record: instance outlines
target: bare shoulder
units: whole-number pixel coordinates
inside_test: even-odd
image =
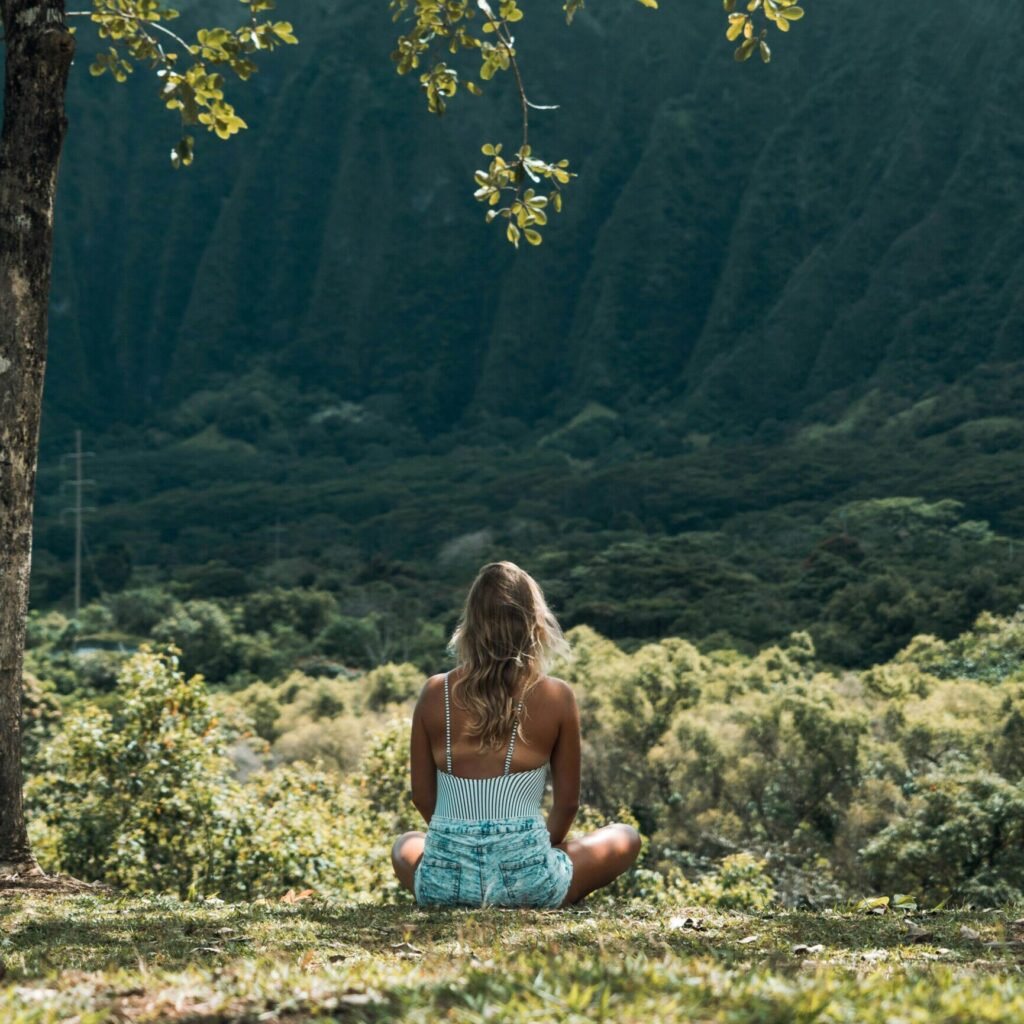
[[[570,708],[575,705],[576,701],[575,693],[571,684],[557,677],[546,676],[540,681],[545,688],[545,697],[554,705],[561,708]]]
[[[417,708],[422,708],[425,702],[432,702],[432,698],[442,687],[445,673],[439,673],[428,677],[421,689],[417,702]]]

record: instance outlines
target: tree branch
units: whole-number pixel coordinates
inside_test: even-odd
[[[110,13],[116,13],[116,17],[134,21],[151,27],[167,35],[184,48],[187,52],[192,53],[191,45],[171,30],[162,24],[127,13],[120,11]],[[78,16],[92,17],[97,11],[66,11],[67,17]],[[160,44],[143,28],[142,33],[147,36],[160,51],[163,56],[164,52]]]

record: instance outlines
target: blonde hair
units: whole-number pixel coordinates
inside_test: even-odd
[[[522,684],[521,700],[525,699],[545,673],[556,656],[569,656],[569,646],[536,581],[511,561],[488,563],[481,568],[469,591],[461,618],[448,646],[463,672],[452,684],[452,699],[470,715],[470,734],[478,737],[480,753],[508,743],[516,705],[514,698],[518,685]],[[521,735],[521,720],[516,734]]]

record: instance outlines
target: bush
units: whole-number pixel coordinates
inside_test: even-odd
[[[365,682],[366,704],[371,709],[380,710],[393,703],[402,703],[417,695],[425,682],[423,672],[413,664],[387,664],[374,669],[367,674]]]
[[[132,890],[150,887],[185,895],[195,886],[209,890],[212,857],[218,847],[211,843],[211,826],[230,820],[236,803],[230,782],[230,767],[200,678],[185,679],[173,656],[145,651],[130,659],[117,682],[118,708],[112,713],[87,704],[67,716],[63,732],[41,753],[42,771],[27,787],[35,818],[47,831],[39,847],[69,873],[88,879],[102,878]]]
[[[863,851],[863,859],[874,884],[882,891],[900,890],[913,892],[924,898],[939,900],[954,898],[988,906],[1024,900],[1024,788],[989,772],[955,766],[928,775],[917,782],[907,816],[884,829]]]
[[[725,910],[762,911],[775,901],[774,883],[765,870],[767,863],[746,852],[741,852],[724,857],[714,871],[703,876],[690,886],[686,896],[694,902]]]
[[[200,673],[207,679],[213,681],[224,681],[241,666],[238,643],[230,617],[220,606],[210,601],[192,600],[186,602],[155,625],[152,631],[153,639],[159,643],[177,645],[181,650],[181,663],[186,671]]]
[[[119,679],[112,711],[86,705],[68,714],[63,730],[39,754],[39,769],[26,788],[33,840],[44,863],[87,879],[101,879],[130,891],[156,890],[174,893],[181,898],[218,894],[223,898],[249,898],[261,894],[277,894],[290,886],[309,886],[357,900],[377,900],[380,893],[395,895],[395,886],[388,858],[386,824],[357,793],[316,768],[299,764],[257,774],[247,785],[236,781],[226,750],[227,736],[213,712],[201,676],[185,677],[174,655],[144,649],[128,661]]]
[[[302,761],[309,762],[321,761],[333,771],[344,774],[354,769],[359,763],[366,745],[366,721],[352,717],[344,716],[320,721],[306,721],[281,734],[273,744],[273,753],[276,759],[286,762]]]
[[[336,614],[337,601],[330,592],[297,588],[287,589],[279,587],[269,591],[254,593],[245,598],[242,607],[242,625],[247,633],[270,632],[281,626],[287,626],[307,639],[311,639],[323,630]]]
[[[409,779],[409,736],[411,729],[411,718],[397,718],[391,720],[372,742],[364,758],[355,783],[373,811],[387,821],[392,832],[401,832],[423,828],[423,819],[413,803]]]
[[[583,728],[582,810],[575,829],[588,830],[612,820],[629,821],[649,838],[637,867],[608,891],[664,901],[695,897],[750,907],[769,896],[754,883],[756,857],[766,857],[775,888],[788,899],[826,900],[842,886],[918,892],[927,897],[993,902],[1024,892],[1021,778],[1024,774],[1024,684],[1017,666],[1021,619],[980,616],[974,631],[948,643],[918,635],[893,661],[859,671],[821,671],[809,635],[800,632],[753,655],[700,649],[675,638],[625,651],[585,626],[571,630],[572,657],[554,668],[577,692]],[[383,898],[403,899],[388,869],[383,835],[424,827],[410,799],[407,709],[424,676],[412,663],[383,665],[361,676],[314,677],[296,670],[275,687],[262,682],[209,699],[201,678],[185,678],[173,657],[145,651],[129,660],[112,689],[67,715],[63,731],[47,710],[25,734],[39,774],[29,786],[42,856],[76,874],[177,891],[247,893],[278,879],[300,879],[329,888],[348,885],[344,857],[357,857],[351,872],[372,872]],[[72,692],[84,679],[82,660],[68,650],[74,626],[61,618],[35,619],[28,665],[44,703],[58,706],[54,693]],[[190,601],[179,609],[213,659],[238,650],[228,609]],[[224,747],[238,737],[259,748],[258,758],[288,763],[241,785]],[[280,662],[308,643],[288,622],[246,640],[263,643]],[[730,861],[711,871],[718,856],[748,849],[755,861]],[[710,872],[718,881],[686,882],[690,869]],[[318,851],[286,821],[323,844]]]
[[[180,609],[180,604],[175,597],[161,588],[151,586],[122,591],[110,597],[108,601],[118,628],[130,634],[138,636],[147,636],[157,623],[173,614]]]
[[[332,717],[346,710],[349,706],[351,689],[342,682],[327,678],[313,678],[295,670],[277,688],[277,696],[282,706],[277,728],[279,734],[306,722]]]

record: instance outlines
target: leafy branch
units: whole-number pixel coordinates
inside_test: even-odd
[[[459,71],[440,58],[445,51],[454,56],[465,50],[478,50],[480,58],[479,79],[488,83],[497,72],[511,70],[521,107],[522,142],[510,161],[501,156],[502,145],[487,143],[481,150],[492,159],[487,170],[475,171],[475,198],[490,205],[485,220],[507,219],[506,238],[518,248],[521,236],[535,246],[543,240],[537,228],[547,223],[546,209],[549,204],[559,213],[562,208],[562,189],[575,174],[569,172],[567,159],[551,163],[533,156],[529,140],[529,110],[558,109],[551,105],[539,105],[528,101],[511,27],[524,17],[515,0],[497,0],[497,14],[487,0],[392,0],[388,0],[393,22],[404,20],[412,27],[398,38],[392,57],[399,75],[430,65],[418,77],[430,112],[443,116],[450,100],[459,92]],[[739,0],[722,0],[728,19],[727,37],[731,42],[743,37],[734,54],[737,61],[746,61],[757,49],[766,64],[772,54],[765,39],[768,22],[784,33],[805,13],[798,0],[748,0],[745,13],[735,11]],[[567,25],[584,6],[584,0],[563,0]],[[481,83],[467,78],[466,90],[474,95],[482,95]],[[638,0],[645,8],[657,9],[659,0]],[[483,17],[479,35],[473,31],[478,12]],[[548,181],[547,194],[533,187]],[[759,32],[756,25],[765,23]]]
[[[248,126],[225,97],[223,68],[244,82],[259,69],[250,56],[259,51],[271,51],[281,44],[297,44],[290,22],[259,19],[276,7],[276,0],[239,0],[249,9],[246,22],[234,30],[219,27],[198,29],[193,44],[163,23],[177,19],[181,13],[158,0],[92,0],[92,10],[68,11],[68,17],[85,17],[95,24],[100,38],[110,41],[106,52],[98,53],[89,69],[95,77],[108,73],[118,82],[124,82],[137,64],[148,64],[161,82],[160,96],[168,109],[179,111],[182,135],[170,154],[174,168],[191,165],[194,154],[194,139],[187,130],[201,124],[224,140]],[[187,57],[169,48],[162,38],[171,40]]]
[[[723,0],[724,8],[728,16],[727,40],[734,41],[743,37],[734,54],[736,60],[741,62],[750,59],[756,48],[765,64],[771,60],[771,51],[765,39],[768,33],[767,24],[757,32],[754,19],[758,15],[781,31],[788,32],[792,22],[799,20],[804,16],[804,9],[798,6],[799,0],[750,0],[746,5],[747,13],[736,12],[738,0]]]

